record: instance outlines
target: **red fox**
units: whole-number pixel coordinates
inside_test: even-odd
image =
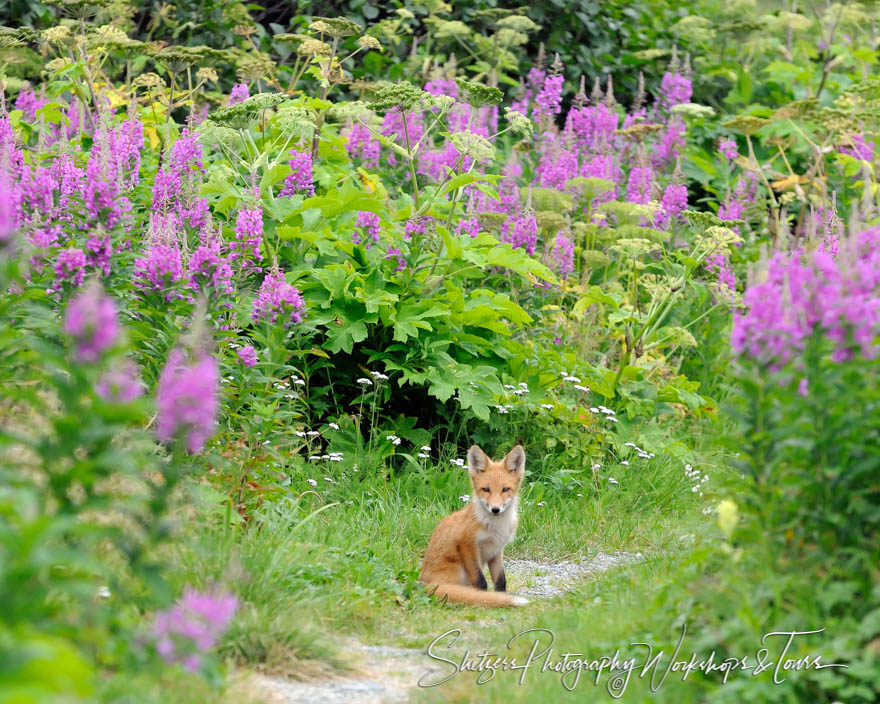
[[[433,532],[423,562],[419,579],[428,585],[429,592],[448,601],[491,607],[496,606],[523,606],[529,602],[525,598],[506,593],[506,579],[503,567],[503,548],[513,539],[517,526],[518,491],[525,470],[525,453],[521,446],[514,447],[501,462],[493,462],[479,446],[473,445],[467,453],[469,473],[474,492],[472,501],[464,508],[444,518]],[[495,592],[488,591],[484,570],[487,564],[495,587]]]

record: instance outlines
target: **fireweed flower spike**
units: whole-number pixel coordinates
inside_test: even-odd
[[[231,594],[213,595],[199,592],[188,587],[182,598],[172,608],[156,613],[152,627],[152,635],[156,650],[167,664],[181,664],[187,671],[196,672],[202,665],[204,656],[213,649],[219,639],[227,629],[239,606],[238,598]]]
[[[305,311],[305,302],[299,290],[286,281],[283,273],[278,270],[277,262],[266,276],[254,302],[252,316],[254,322],[266,321],[273,324],[281,320],[285,328],[289,328],[294,324],[301,322]]]
[[[178,437],[184,438],[187,449],[192,453],[199,453],[214,433],[219,402],[218,396],[219,370],[217,362],[208,353],[198,353],[189,361],[181,348],[176,348],[171,351],[160,377],[157,392],[157,435],[162,442],[169,443]]]
[[[91,363],[98,361],[104,352],[115,344],[119,336],[119,328],[116,309],[112,299],[106,295],[100,285],[93,283],[69,302],[67,307],[63,324],[63,331],[72,337],[76,346],[76,355],[79,361]]]
[[[103,374],[98,383],[96,389],[98,396],[107,401],[115,403],[129,403],[144,394],[144,386],[139,377],[136,365],[130,361],[126,361]]]

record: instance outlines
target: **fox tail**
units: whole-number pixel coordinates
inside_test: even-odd
[[[454,584],[439,584],[427,586],[429,593],[442,600],[457,603],[461,603],[485,607],[515,607],[528,605],[529,601],[523,597],[503,592],[482,590],[469,586]]]

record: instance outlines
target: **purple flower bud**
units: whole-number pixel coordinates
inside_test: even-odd
[[[151,634],[155,642],[156,651],[169,664],[179,664],[189,671],[197,671],[202,665],[204,655],[210,652],[227,629],[239,606],[238,598],[231,594],[214,595],[198,592],[191,588],[187,588],[183,596],[173,607],[155,614]]]
[[[256,298],[253,307],[252,317],[255,322],[266,321],[270,323],[276,323],[280,318],[286,329],[293,324],[301,322],[305,309],[305,302],[297,288],[288,283],[281,272],[276,270],[270,272],[265,278]]]
[[[58,286],[67,280],[72,286],[77,287],[81,285],[85,275],[86,257],[83,251],[78,248],[71,247],[58,253],[55,266],[55,273]]]
[[[216,362],[209,354],[198,355],[192,362],[188,362],[181,348],[175,348],[171,352],[159,380],[156,400],[158,413],[157,424],[157,436],[163,443],[169,443],[178,437],[184,437],[187,449],[192,453],[199,453],[214,433],[219,402],[218,395],[219,369]]]
[[[228,105],[233,105],[241,102],[250,97],[248,85],[245,83],[241,83],[233,86],[229,96]]]
[[[99,285],[94,284],[82,291],[68,303],[63,324],[63,331],[73,338],[76,346],[76,354],[79,361],[92,363],[97,361],[105,351],[115,344],[119,336],[119,327],[116,308],[112,299],[105,294]]]
[[[258,362],[257,352],[252,345],[247,345],[238,349],[237,352],[238,357],[245,367],[254,367]]]
[[[369,248],[373,242],[379,242],[380,226],[379,216],[374,213],[367,211],[359,211],[355,223],[355,227],[363,228],[365,233],[369,238],[366,242],[366,247]],[[353,243],[359,244],[365,240],[356,229],[352,235]]]
[[[300,193],[304,193],[308,195],[314,195],[315,191],[313,183],[313,165],[311,151],[299,151],[293,148],[290,153],[291,159],[288,163],[293,172],[285,179],[283,187],[279,194],[281,196],[290,196]]]
[[[115,403],[128,403],[140,397],[144,392],[144,386],[139,377],[137,368],[133,362],[128,361],[111,369],[103,374],[97,384],[96,393],[104,400]]]

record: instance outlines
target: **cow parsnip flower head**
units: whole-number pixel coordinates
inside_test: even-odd
[[[712,22],[706,18],[694,15],[690,15],[681,19],[672,26],[672,30],[679,36],[691,43],[698,44],[706,44],[714,39],[716,32],[712,26]]]
[[[434,28],[433,35],[435,39],[454,39],[459,38],[464,39],[471,36],[473,32],[465,23],[457,20],[444,20],[437,18],[428,18],[424,21]]]
[[[262,111],[276,106],[289,99],[287,95],[282,93],[259,93],[236,104],[215,110],[210,117],[218,124],[236,129],[245,129],[253,118]]]
[[[641,238],[621,238],[608,248],[619,252],[627,257],[633,258],[637,258],[645,255],[660,248],[658,244],[647,239]]]
[[[523,114],[508,107],[505,107],[505,119],[508,123],[512,132],[523,137],[528,137],[532,135],[534,128],[533,124],[529,118]]]
[[[641,275],[638,280],[638,284],[644,288],[653,298],[658,298],[670,292],[672,287],[669,279],[664,276],[659,276],[653,273],[647,273]]]
[[[200,81],[215,83],[218,81],[218,75],[216,70],[211,67],[201,67],[196,73],[196,78]]]
[[[57,25],[41,32],[40,37],[45,43],[59,45],[65,44],[71,39],[72,35],[70,29],[64,25]]]
[[[493,158],[495,153],[494,145],[485,138],[479,135],[469,132],[458,132],[450,135],[450,140],[454,147],[458,150],[461,155],[470,157],[477,161],[487,160]]]
[[[537,31],[542,27],[526,16],[517,14],[502,18],[497,21],[496,26],[500,29],[509,29],[521,33],[525,33]]]
[[[89,47],[99,47],[116,45],[123,46],[133,41],[125,32],[116,26],[112,25],[104,25],[94,29],[89,35],[87,39]]]
[[[383,51],[383,47],[377,38],[369,35],[362,35],[357,40],[358,45],[369,50]]]
[[[49,73],[62,70],[66,68],[72,64],[71,60],[66,57],[58,57],[51,60],[44,65],[44,71]],[[0,46],[2,46],[2,37],[0,37]]]
[[[359,101],[345,101],[334,104],[328,111],[333,118],[341,120],[356,120],[366,115],[370,112],[366,102]]]
[[[667,343],[673,345],[680,347],[696,348],[698,344],[692,333],[685,328],[678,326],[673,326],[664,328],[663,332]]]
[[[605,252],[598,250],[585,249],[581,254],[581,258],[583,261],[585,266],[591,269],[600,269],[610,264],[611,260],[609,256]]]
[[[312,31],[327,35],[334,38],[343,38],[362,34],[363,30],[358,24],[344,17],[328,18],[323,18],[319,17],[314,19],[308,28]]]
[[[498,42],[502,46],[521,46],[527,44],[529,39],[527,34],[503,27],[497,32],[495,36]]]
[[[656,202],[651,202],[647,204],[640,204],[618,201],[609,201],[599,206],[599,210],[608,214],[614,215],[619,225],[636,225],[640,224],[642,220],[651,220],[659,207]]]
[[[0,49],[11,49],[26,46],[26,43],[12,35],[0,34]]]
[[[191,66],[204,64],[225,62],[228,58],[227,53],[207,46],[173,46],[165,47],[154,53],[154,58],[176,74]]]
[[[308,57],[323,56],[329,56],[332,52],[332,47],[328,44],[317,39],[308,38],[302,41],[297,48],[297,53],[302,56]]]
[[[113,0],[48,0],[47,4],[58,8],[62,14],[79,19],[84,19],[95,16],[100,9],[104,8],[110,5]]]
[[[266,76],[274,73],[275,67],[275,63],[269,55],[262,52],[252,51],[239,58],[238,62],[237,75],[240,80],[244,82],[249,82],[258,80]]]
[[[715,115],[715,110],[711,107],[693,103],[681,103],[671,107],[671,113],[674,114],[692,118],[710,118]]]
[[[137,76],[134,80],[132,84],[135,88],[141,87],[148,88],[164,87],[165,85],[164,80],[159,75],[154,72],[147,72]]]
[[[239,134],[233,129],[217,123],[212,120],[207,120],[199,126],[199,141],[204,145],[209,147],[214,144],[221,143],[227,146],[232,146],[238,143],[239,139]]]
[[[741,115],[730,119],[722,123],[724,127],[738,131],[746,135],[753,135],[772,122],[770,120],[750,115]]]
[[[394,11],[398,14],[398,16],[403,19],[414,19],[416,15],[409,10],[405,8],[399,8]]]
[[[369,104],[370,109],[380,112],[396,109],[406,111],[411,109],[422,102],[429,94],[407,81],[401,81],[397,83],[381,86],[374,94],[374,99]]]
[[[459,77],[455,79],[460,92],[460,97],[463,101],[476,108],[487,107],[497,105],[503,100],[503,94],[499,89],[495,88]]]
[[[538,210],[535,214],[537,224],[540,229],[549,233],[555,233],[565,228],[567,224],[565,217],[561,214],[555,211],[549,210]]]
[[[562,192],[555,189],[543,187],[533,187],[529,186],[520,188],[520,194],[523,201],[527,200],[531,193],[531,201],[534,207],[540,211],[547,211],[566,212],[570,210],[573,204],[573,198],[571,194]]]
[[[637,59],[645,61],[650,61],[668,56],[671,54],[671,49],[651,48],[634,52],[633,55]]]
[[[614,131],[614,134],[619,135],[639,141],[643,139],[647,136],[663,129],[664,125],[657,123],[638,123],[628,127],[620,129]]]
[[[290,102],[280,105],[277,114],[277,121],[280,127],[285,134],[297,138],[311,139],[316,128],[314,118],[311,112],[305,108]]]

